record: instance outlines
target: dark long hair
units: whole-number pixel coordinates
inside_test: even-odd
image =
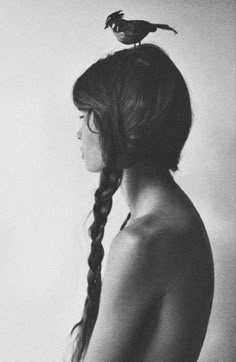
[[[99,60],[87,69],[76,81],[73,88],[73,101],[80,110],[86,110],[94,113],[94,121],[99,133],[102,154],[105,166],[100,174],[100,184],[95,193],[95,201],[93,209],[94,221],[89,229],[89,234],[92,240],[91,251],[88,260],[89,266],[87,296],[84,307],[82,318],[72,329],[71,334],[77,329],[75,341],[76,345],[72,358],[72,362],[80,362],[87,351],[88,346],[98,314],[101,289],[101,265],[104,253],[102,242],[105,227],[112,205],[112,197],[121,184],[124,169],[131,167],[140,162],[151,164],[161,172],[177,171],[181,151],[188,136],[192,122],[192,114],[189,93],[185,82],[181,73],[166,53],[156,45],[150,44],[144,44],[137,48],[126,48]]]

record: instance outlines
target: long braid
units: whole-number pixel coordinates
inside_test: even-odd
[[[75,349],[72,358],[72,362],[78,362],[82,360],[87,350],[88,346],[98,314],[102,282],[101,281],[101,265],[104,254],[104,250],[102,244],[103,235],[108,216],[112,207],[112,197],[120,185],[123,174],[122,170],[114,171],[106,167],[102,171],[100,177],[100,184],[94,195],[95,201],[93,209],[94,221],[89,228],[89,235],[92,239],[90,256],[88,257],[89,271],[87,277],[88,284],[87,291],[87,296],[85,302],[82,319],[72,328],[71,335],[77,327],[78,331],[75,339],[76,343]]]

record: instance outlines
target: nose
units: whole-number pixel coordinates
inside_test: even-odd
[[[76,135],[79,140],[81,140],[82,133],[82,129],[80,128],[78,132],[77,131]]]

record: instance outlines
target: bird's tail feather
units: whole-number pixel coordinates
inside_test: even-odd
[[[157,30],[159,28],[163,30],[170,30],[174,32],[176,35],[177,33],[177,31],[173,28],[168,25],[164,24],[151,24],[153,25],[153,29],[150,31],[154,31],[153,32]]]

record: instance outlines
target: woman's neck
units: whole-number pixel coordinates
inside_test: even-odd
[[[169,172],[160,172],[150,166],[137,165],[134,167],[125,169],[120,189],[125,200],[130,209],[132,220],[146,215],[163,208],[166,203],[171,201],[171,197],[178,187]]]

